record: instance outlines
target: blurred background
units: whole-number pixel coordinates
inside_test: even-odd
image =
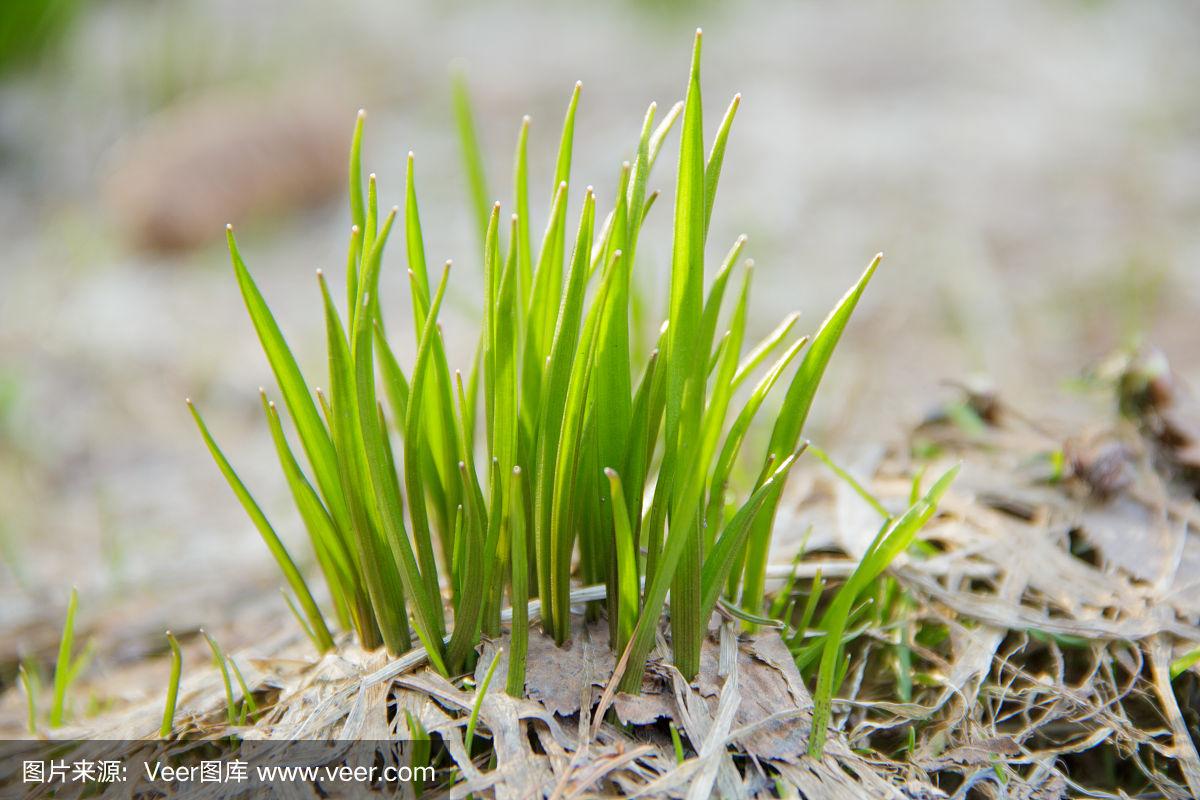
[[[223,446],[286,540],[307,552],[261,418],[256,388],[274,386],[229,268],[222,225],[234,222],[243,251],[312,381],[326,373],[316,268],[341,278],[347,228],[346,155],[356,108],[368,108],[364,164],[379,175],[383,206],[401,203],[405,154],[415,150],[428,256],[458,262],[445,326],[464,368],[477,328],[479,248],[454,127],[450,75],[461,69],[473,96],[492,195],[509,203],[511,154],[522,114],[533,116],[530,149],[535,234],[545,216],[562,111],[575,80],[582,80],[573,187],[593,184],[607,208],[622,160],[631,157],[647,102],[665,109],[682,97],[693,28],[704,26],[704,89],[709,137],[734,92],[742,92],[714,215],[710,262],[743,232],[758,266],[752,334],[762,335],[792,309],[810,331],[880,249],[886,258],[831,368],[808,435],[840,451],[893,440],[950,391],[947,381],[985,380],[1027,413],[1055,416],[1098,399],[1079,389],[1077,378],[1117,348],[1142,339],[1158,343],[1193,386],[1200,374],[1200,7],[1193,2],[755,2],[364,2],[192,0],[3,0],[0,23],[0,661],[10,666],[23,649],[53,647],[70,585],[81,589],[80,619],[110,645],[109,662],[137,652],[143,633],[238,621],[248,631],[286,619],[271,558],[203,449],[182,400],[195,397]],[[637,269],[652,298],[665,287],[676,142],[672,137],[650,183],[666,196],[653,211]],[[386,258],[385,310],[398,326],[407,316],[401,247]]]

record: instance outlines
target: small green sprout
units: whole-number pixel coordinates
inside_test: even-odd
[[[160,738],[165,740],[169,738],[174,728],[174,721],[182,668],[182,655],[178,641],[171,632],[167,630],[166,634],[171,654],[171,664],[170,675],[160,733]]]
[[[201,629],[201,633],[205,638],[212,652],[214,664],[221,673],[226,700],[227,720],[230,726],[236,725],[238,721],[237,713],[232,690],[232,685],[227,660],[224,653],[216,641],[208,632]]]
[[[53,698],[49,719],[50,727],[61,727],[65,721],[68,689],[82,671],[90,657],[90,648],[86,646],[83,653],[76,659],[73,655],[75,621],[78,604],[78,590],[72,587],[54,673]]]

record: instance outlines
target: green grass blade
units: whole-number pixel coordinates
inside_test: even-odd
[[[666,435],[668,454],[678,459],[672,489],[670,529],[664,549],[663,574],[676,572],[672,586],[672,639],[675,664],[689,681],[698,671],[703,624],[699,618],[702,541],[697,520],[699,476],[703,468],[691,453],[699,446],[707,354],[696,352],[702,323],[704,256],[704,174],[703,129],[700,72],[701,34],[697,31],[682,125],[679,170],[676,193],[669,321],[666,357],[667,378]],[[671,539],[682,539],[676,559],[666,555],[672,552]],[[647,613],[655,611],[647,604]],[[632,666],[641,667],[640,659]]]
[[[366,221],[362,233],[362,244],[358,267],[358,278],[356,282],[356,292],[347,311],[348,325],[352,331],[363,304],[364,296],[375,297],[366,274],[370,268],[370,260],[377,249],[376,245],[380,235],[378,220],[378,191],[376,174],[372,173],[368,176]]]
[[[833,461],[823,449],[809,443],[808,448],[812,454],[825,464],[838,478],[844,482],[861,498],[885,520],[890,519],[891,515],[878,499],[847,471]],[[910,500],[910,505],[917,501],[918,495]]]
[[[319,646],[316,634],[306,620],[300,610],[286,590],[281,587],[280,593],[284,600],[295,621],[308,638],[319,650]]]
[[[724,158],[727,141],[731,126],[741,101],[740,93],[734,96],[719,127],[712,147],[709,154],[705,170],[705,207],[704,226],[706,234],[709,226],[717,188]]]
[[[816,758],[821,757],[828,730],[833,694],[836,690],[838,673],[841,665],[842,637],[852,613],[852,608],[864,589],[878,577],[898,555],[911,545],[915,536],[936,511],[938,503],[958,473],[959,467],[955,466],[941,476],[923,498],[892,524],[885,524],[854,571],[840,589],[822,618],[820,626],[825,632],[817,684],[814,693],[814,708],[809,753]]]
[[[664,493],[670,492],[671,527],[651,575],[650,561],[647,566],[648,585],[642,611],[629,644],[627,669],[619,685],[622,691],[639,692],[646,658],[652,645],[668,588],[672,589],[672,626],[676,665],[686,677],[696,672],[702,633],[700,623],[700,563],[699,498],[703,484],[703,472],[691,453],[698,445],[707,358],[694,356],[692,351],[702,314],[703,296],[703,181],[704,161],[699,79],[700,34],[697,30],[681,139],[680,166],[677,184],[669,325],[665,329],[664,369],[665,374],[666,449],[651,510],[652,517],[665,506]],[[656,522],[650,526],[649,537],[654,538]]]
[[[552,356],[551,377],[555,376],[557,368],[566,365],[565,391],[559,425],[551,418],[549,426],[556,429],[556,451],[547,452],[545,464],[553,463],[549,522],[550,586],[551,630],[559,644],[569,636],[569,598],[572,549],[575,537],[581,535],[584,553],[592,553],[593,563],[584,562],[585,571],[594,575],[595,539],[593,535],[595,518],[588,519],[581,510],[596,507],[588,499],[588,494],[595,486],[595,481],[587,481],[585,476],[600,474],[593,438],[588,436],[588,418],[600,320],[620,267],[618,253],[609,266],[579,335],[577,351],[566,350],[564,359],[560,362]],[[585,252],[581,258],[578,249],[573,270],[587,269]],[[556,340],[555,354],[560,354],[560,344],[566,343]]]
[[[483,560],[492,556],[490,552],[485,552],[484,538],[485,534],[481,510],[476,503],[475,492],[467,483],[475,479],[468,475],[468,466],[463,462],[459,462],[459,469],[464,487],[464,498],[461,557],[462,562],[459,566],[461,584],[464,588],[459,605],[456,609],[454,626],[447,648],[446,662],[452,672],[460,671],[473,651],[477,638],[476,628],[479,623],[480,613],[487,588],[483,581]]]
[[[503,650],[498,647],[486,672],[483,680],[477,688],[475,697],[469,717],[464,737],[464,745],[466,752],[470,754],[483,700],[486,695]]]
[[[551,196],[555,196],[560,186],[569,182],[571,169],[576,112],[582,87],[582,82],[576,82],[572,92],[564,119],[556,164]]]
[[[475,214],[481,243],[485,235],[490,208],[489,196],[482,153],[478,140],[470,96],[465,78],[462,74],[455,74],[453,82],[453,94],[454,108],[464,166],[468,177],[472,207]]]
[[[26,666],[22,663],[18,665],[18,677],[26,698],[26,726],[28,734],[37,735],[37,694],[35,682]]]
[[[713,531],[718,527],[725,502],[725,496],[734,464],[752,422],[772,389],[789,364],[807,342],[807,337],[802,337],[784,353],[758,383],[730,427],[711,474],[708,504],[706,510],[706,523]]]
[[[735,562],[735,555],[743,549],[755,516],[776,482],[782,481],[798,457],[799,452],[790,455],[779,466],[756,490],[725,527],[704,562],[701,581],[701,620],[705,622],[709,618]]]
[[[171,665],[168,688],[160,732],[160,739],[169,739],[174,728],[174,720],[182,668],[182,656],[179,644],[171,632],[167,631],[166,635],[169,644],[171,655]]]
[[[629,521],[629,514],[626,504],[620,478],[614,470],[606,467],[605,474],[609,481],[615,526],[616,582],[618,593],[618,602],[610,606],[616,609],[618,638],[614,644],[618,653],[623,650],[632,633],[638,610],[640,591],[635,545]]]
[[[594,196],[589,190],[586,195],[569,276],[545,373],[545,393],[540,404],[537,434],[536,490],[534,498],[539,580],[539,595],[544,600],[543,621],[549,631],[559,624],[553,596],[553,586],[563,578],[563,565],[557,562],[554,555],[560,544],[552,541],[551,528],[553,497],[556,485],[564,484],[562,477],[556,475],[555,465],[561,452],[565,408],[579,336],[580,321],[582,316],[594,220]]]
[[[669,133],[674,124],[681,116],[685,109],[685,101],[678,101],[668,111],[662,122],[657,126],[648,141],[648,163],[651,167],[655,163]]]
[[[544,378],[546,361],[552,346],[562,290],[562,260],[555,261],[554,253],[561,250],[560,243],[565,236],[567,187],[565,183],[560,185],[555,195],[549,220],[537,258],[532,296],[527,311],[527,326],[523,354],[521,382],[521,422],[525,440],[534,446],[541,404],[541,392]]]
[[[482,365],[485,427],[485,442],[491,447],[494,429],[496,365],[498,296],[502,269],[502,264],[499,253],[499,225],[500,203],[496,202],[492,208],[484,247],[484,285],[485,293],[481,334],[479,345]],[[474,437],[467,437],[466,441],[472,442]],[[472,401],[477,396],[473,392]]]
[[[361,238],[361,228],[357,225],[353,225],[351,231],[347,254],[346,275],[347,297],[347,308],[351,310],[357,301],[358,293],[359,269],[362,245]]]
[[[75,619],[78,605],[78,589],[72,588],[68,603],[66,617],[59,645],[58,655],[55,666],[53,699],[50,714],[49,723],[52,728],[61,727],[65,720],[66,696],[69,688],[72,669]]]
[[[316,639],[319,651],[323,652],[333,649],[333,641],[320,611],[295,563],[256,502],[234,470],[212,436],[195,406],[189,400],[188,405],[197,426],[212,457],[271,552],[292,590],[299,600]]]
[[[519,466],[513,468],[509,487],[508,518],[511,536],[511,587],[510,600],[512,608],[511,645],[506,689],[509,695],[520,698],[524,696],[525,686],[525,672],[528,647],[528,633],[529,567],[526,555],[527,547],[527,537],[525,515],[525,503],[522,472]]]
[[[366,220],[363,192],[362,163],[361,154],[364,123],[366,114],[365,110],[360,109],[357,114],[351,145],[349,165],[349,195],[352,224],[357,227],[360,231],[364,229]]]
[[[432,664],[445,675],[446,666],[442,657],[444,627],[436,561],[433,550],[420,467],[423,452],[417,449],[412,434],[405,439],[405,476],[409,513],[416,549],[415,557],[403,520],[403,506],[384,438],[386,434],[379,423],[373,366],[373,335],[366,320],[360,318],[353,337],[355,384],[358,417],[373,496],[378,506],[384,532],[393,555],[399,558],[400,575],[406,593],[414,605],[418,636],[429,651]],[[404,429],[409,432],[420,430],[423,394],[432,348],[431,341],[448,276],[448,268],[444,271],[428,317],[412,379],[411,392]]]
[[[627,228],[626,241],[623,248],[627,259],[628,269],[632,271],[636,258],[636,248],[647,204],[646,198],[647,184],[650,170],[649,149],[649,140],[657,107],[656,103],[651,103],[644,118],[635,158],[626,189]]]
[[[300,369],[264,299],[252,278],[238,250],[231,226],[227,230],[227,239],[234,269],[246,306],[281,391],[286,406],[299,434],[302,446],[313,470],[316,483],[333,517],[342,529],[349,528],[349,514],[338,478],[336,459],[331,438],[321,419]]]
[[[824,591],[824,580],[822,572],[819,567],[815,572],[808,597],[797,626],[795,639],[788,644],[798,644],[811,626],[818,605]]]
[[[1169,670],[1170,679],[1173,681],[1189,669],[1200,662],[1200,648],[1196,648],[1171,662]]]
[[[374,327],[376,349],[380,366],[382,382],[400,433],[404,436],[403,422],[406,417],[410,391],[409,383],[380,326],[377,323]]]
[[[460,457],[457,429],[445,414],[427,414],[422,430],[404,434],[422,440],[428,456],[424,471],[428,487],[435,500],[435,511],[438,517],[443,551],[447,554],[453,551],[453,529],[447,524],[453,517],[453,511],[462,500],[458,492],[459,483],[455,466]],[[414,158],[410,151],[407,166],[405,219],[415,339],[419,347],[430,305],[430,291],[415,183]],[[453,406],[453,390],[443,343],[440,336],[433,341],[433,356],[434,379],[427,386],[424,402],[430,407],[447,410]],[[402,424],[407,415],[406,411],[398,420]]]
[[[514,239],[516,243],[518,266],[519,307],[523,313],[529,306],[533,283],[533,260],[531,246],[528,176],[528,165],[527,144],[531,119],[525,115],[520,128],[514,163],[514,207],[516,218],[516,229]]]
[[[349,604],[346,596],[353,592],[355,575],[350,554],[315,491],[304,475],[285,438],[277,409],[262,391],[261,396],[264,411],[280,463],[299,513],[312,542],[315,553],[338,611],[339,623],[344,627],[349,626]]]
[[[790,385],[771,435],[768,452],[790,452],[796,447],[821,379],[839,340],[861,296],[880,261],[881,256],[876,256],[858,281],[834,308],[815,335]],[[742,606],[753,613],[762,609],[767,553],[772,529],[782,489],[778,484],[755,521],[748,548],[742,596]]]
[[[726,257],[712,283],[704,303],[701,321],[699,341],[697,349],[702,353],[711,353],[725,291],[734,266],[740,255],[746,242],[746,236],[739,236]],[[748,301],[748,289],[752,270],[748,268],[742,294],[739,298],[739,306],[744,306]],[[741,349],[741,335],[739,331],[732,346],[734,364]],[[744,330],[744,321],[742,326],[731,325],[731,330]],[[745,310],[740,313],[744,320]]]
[[[518,426],[518,364],[520,332],[518,317],[520,273],[518,235],[519,221],[514,214],[511,226],[510,247],[498,285],[490,347],[493,377],[491,393],[492,436],[490,442],[490,453],[499,463],[503,475],[508,476],[517,462]],[[507,493],[502,491],[501,497],[507,497]]]
[[[808,540],[812,533],[814,527],[809,524],[801,540],[800,545],[792,561],[792,567],[783,587],[777,592],[768,612],[768,616],[775,619],[782,619],[788,617],[787,613],[791,605],[792,595],[795,586],[799,566],[806,552]]]
[[[230,674],[225,655],[215,639],[206,631],[201,628],[201,633],[205,637],[213,656],[213,662],[221,674],[227,707],[227,721],[230,726],[237,725],[237,717],[233,694]]]
[[[752,348],[739,364],[736,372],[732,380],[732,384],[735,390],[785,341],[788,334],[800,317],[799,312],[793,312],[783,319],[775,329]]]
[[[254,698],[253,694],[249,688],[239,667],[234,659],[231,656],[228,660],[232,673],[237,683],[242,694],[242,703],[244,707],[248,709],[251,714],[257,714],[259,710],[257,703]]]
[[[359,408],[353,362],[346,336],[323,276],[318,275],[325,313],[332,398],[331,418],[340,478],[352,521],[353,551],[381,635],[390,653],[397,654],[407,648],[401,609],[405,601],[395,554],[381,536],[383,525],[377,504],[371,501],[371,485],[358,413]]]
[[[430,300],[430,289],[422,229],[415,185],[415,155],[410,151],[408,155],[406,170],[405,230],[407,254],[409,269],[413,274],[416,290],[413,297],[414,332],[418,335],[423,327]]]

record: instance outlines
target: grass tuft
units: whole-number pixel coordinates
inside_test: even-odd
[[[613,646],[627,657],[620,689],[636,693],[670,593],[673,662],[689,679],[697,673],[706,625],[718,602],[752,626],[773,623],[763,594],[768,543],[787,475],[803,449],[802,432],[823,374],[879,259],[871,264],[812,337],[794,335],[797,315],[787,316],[764,340],[745,348],[753,270],[743,258],[746,237],[738,237],[711,275],[706,263],[709,229],[740,94],[731,100],[710,143],[705,138],[701,80],[701,34],[696,32],[684,99],[661,118],[652,102],[617,172],[617,192],[606,204],[590,187],[573,200],[572,155],[582,87],[576,83],[567,101],[540,239],[531,235],[530,118],[520,120],[513,163],[513,207],[508,213],[488,195],[483,159],[465,82],[455,79],[454,104],[480,243],[483,301],[476,356],[459,372],[446,357],[441,314],[451,271],[448,261],[437,280],[428,270],[413,154],[408,155],[404,206],[380,217],[376,175],[363,179],[363,114],[355,120],[349,163],[350,224],[343,309],[324,274],[318,274],[328,353],[328,392],[317,390],[301,370],[229,231],[228,240],[234,275],[278,386],[278,407],[263,394],[263,407],[283,472],[331,599],[328,613],[319,608],[290,555],[192,407],[203,440],[285,575],[299,618],[321,652],[334,646],[325,613],[370,648],[384,644],[393,655],[410,647],[415,632],[435,669],[450,677],[471,669],[481,637],[499,635],[504,589],[513,607],[507,693],[524,694],[529,599],[539,598],[543,629],[561,644],[571,633],[570,589],[581,582],[606,585],[606,598],[586,611],[607,616]],[[841,634],[858,598],[931,512],[942,481],[903,517],[884,529],[874,550],[819,622],[821,651],[799,631],[790,639],[800,655],[820,661],[826,707]],[[640,235],[658,193],[649,187],[653,168],[673,130],[679,130],[668,297],[662,318],[650,327],[651,304],[639,290]],[[403,365],[392,342],[400,326],[386,325],[379,288],[389,238],[403,238],[415,359]],[[787,387],[773,422],[758,421],[776,386]],[[822,587],[819,581],[802,614],[805,630],[813,619]]]

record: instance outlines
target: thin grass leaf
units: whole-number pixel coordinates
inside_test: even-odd
[[[340,480],[349,505],[353,538],[351,550],[355,557],[380,634],[390,653],[398,654],[408,647],[404,617],[404,590],[394,555],[381,533],[383,525],[377,505],[371,501],[372,485],[365,455],[362,430],[357,417],[359,408],[353,362],[345,333],[322,275],[318,274],[325,312],[330,374],[333,403],[328,414],[332,422]]]
[[[588,522],[581,514],[581,508],[589,506],[584,493],[596,484],[580,481],[579,474],[599,474],[600,467],[595,460],[595,449],[587,447],[586,424],[602,310],[620,269],[618,252],[608,267],[578,339],[577,353],[566,352],[564,361],[555,361],[552,355],[551,378],[555,378],[557,366],[570,370],[565,377],[565,396],[561,404],[560,425],[549,422],[551,429],[557,428],[556,453],[547,451],[542,465],[553,464],[549,496],[548,551],[551,559],[549,604],[551,629],[558,643],[564,642],[569,634],[570,616],[569,606],[571,557],[575,537]],[[578,251],[572,271],[587,269],[586,250],[581,258]],[[556,341],[555,354],[565,345],[565,341]]]
[[[489,196],[482,153],[478,140],[470,96],[465,77],[460,73],[456,73],[453,80],[453,91],[454,109],[463,161],[469,183],[470,195],[477,222],[481,243],[485,235],[490,208]]]
[[[561,185],[569,183],[571,170],[576,112],[582,88],[582,82],[577,81],[573,89],[564,118],[551,193],[553,198]]]
[[[404,442],[405,486],[410,520],[417,551],[415,557],[403,524],[399,497],[391,491],[384,463],[378,456],[368,458],[378,499],[385,509],[384,522],[388,540],[400,557],[401,575],[406,593],[416,606],[415,618],[418,635],[430,653],[432,663],[445,675],[447,667],[442,657],[444,629],[436,561],[434,557],[422,479],[422,452],[415,437],[409,435]],[[411,392],[404,429],[409,432],[421,430],[424,392],[432,355],[438,315],[445,293],[450,267],[449,261],[445,267],[425,323],[412,376]],[[360,409],[364,409],[364,395],[370,395],[372,420],[375,413],[373,378],[362,365],[370,356],[370,335],[356,336],[357,387]],[[380,430],[369,430],[365,417],[362,421],[364,440],[379,442]]]
[[[857,282],[835,307],[815,335],[790,385],[775,423],[768,448],[768,452],[790,452],[796,447],[821,379],[845,327],[882,256],[877,255]],[[768,498],[754,524],[748,546],[742,593],[742,606],[752,612],[762,609],[767,555],[771,533],[783,486],[778,485]]]
[[[612,468],[605,468],[605,474],[609,481],[615,527],[616,581],[618,601],[615,605],[618,637],[616,644],[617,651],[623,650],[632,633],[638,610],[640,590],[635,545],[620,477]]]
[[[48,723],[53,728],[62,727],[65,718],[66,697],[70,684],[70,677],[72,672],[75,617],[78,605],[78,590],[73,586],[68,602],[65,622],[60,640],[54,676],[53,699]]]
[[[514,240],[516,244],[518,266],[519,307],[522,313],[529,307],[533,283],[533,262],[530,223],[528,179],[528,157],[527,148],[529,129],[531,121],[529,116],[524,116],[520,127],[514,160],[514,190],[513,205],[516,221]]]
[[[214,664],[221,673],[226,700],[227,721],[230,726],[237,725],[237,714],[233,695],[231,677],[224,653],[214,638],[206,631],[201,629],[201,633],[206,640],[212,653]]]
[[[167,630],[166,634],[171,654],[171,664],[169,680],[162,722],[160,729],[160,739],[169,739],[174,728],[174,720],[182,668],[182,655],[179,644],[171,632]]]
[[[232,228],[227,226],[227,240],[235,273],[248,311],[283,396],[285,404],[300,436],[301,444],[313,470],[317,485],[333,517],[341,529],[349,529],[350,518],[338,477],[336,457],[328,430],[324,426],[300,369],[264,299],[253,280],[237,247]]]
[[[26,698],[26,726],[28,734],[37,735],[37,712],[36,689],[31,674],[23,663],[18,665],[18,677]]]
[[[814,708],[809,753],[815,758],[821,757],[827,735],[833,695],[841,667],[842,636],[848,625],[852,607],[862,591],[884,571],[897,555],[907,549],[919,531],[937,510],[937,504],[959,471],[956,465],[942,475],[923,498],[892,524],[884,526],[864,555],[857,567],[841,588],[822,618],[820,626],[826,634],[821,653],[820,668],[814,698]]]
[[[713,343],[725,291],[734,266],[740,255],[747,240],[746,236],[739,236],[724,260],[708,291],[703,308],[698,349],[704,353],[712,352]],[[742,293],[739,298],[739,307],[743,307],[742,314],[744,319],[744,307],[748,300],[749,279],[752,271],[748,266]],[[733,358],[736,366],[737,355],[740,351],[740,335],[733,347]],[[735,329],[737,325],[731,325],[731,330]]]
[[[803,448],[782,461],[777,469],[764,481],[724,528],[704,562],[701,583],[700,617],[704,622],[709,618],[735,561],[735,555],[743,550],[755,516],[776,483],[784,480]]]
[[[461,559],[456,571],[461,577],[463,588],[462,599],[456,609],[455,624],[446,651],[447,664],[455,671],[459,671],[473,651],[476,638],[475,630],[484,598],[483,574],[484,546],[484,524],[481,511],[475,503],[475,491],[466,487],[469,479],[467,464],[459,461],[459,468],[464,486],[464,496]]]
[[[786,339],[788,334],[800,317],[799,312],[793,312],[783,319],[776,328],[753,347],[741,361],[733,378],[732,383],[735,390],[742,385],[745,381]],[[748,263],[747,267],[752,269],[752,263]]]
[[[1170,680],[1174,680],[1198,663],[1200,663],[1200,648],[1196,648],[1171,662],[1169,670]]]
[[[464,746],[467,753],[471,752],[476,729],[483,700],[486,695],[503,651],[502,647],[497,649],[482,681],[476,690],[476,694],[468,720],[464,737]]]
[[[514,697],[523,697],[525,689],[525,668],[528,645],[528,608],[529,592],[525,510],[524,483],[521,468],[517,466],[513,468],[509,488],[509,501],[506,508],[511,535],[511,560],[512,570],[510,600],[513,612],[512,616],[510,642],[510,655],[507,680],[507,693]]]
[[[685,101],[677,101],[668,111],[662,122],[657,126],[648,141],[648,163],[652,166],[656,160],[674,123],[680,118],[685,108]]]
[[[362,250],[361,229],[358,225],[353,225],[351,231],[347,254],[346,276],[347,288],[347,308],[352,309],[358,297],[359,265]]]
[[[885,520],[893,517],[876,497],[848,472],[833,461],[826,452],[809,442],[808,449],[840,479],[847,484],[850,488]],[[920,494],[910,500],[910,505],[916,502]]]
[[[715,606],[720,608],[722,612],[751,625],[777,629],[786,629],[786,623],[769,615],[759,615],[751,614],[740,608],[723,600],[718,596]]]
[[[364,124],[366,114],[365,110],[360,109],[357,113],[350,153],[349,170],[349,194],[352,224],[361,231],[364,227],[366,218],[363,194],[362,163],[361,155]]]
[[[211,455],[274,557],[292,590],[299,600],[320,652],[324,652],[333,649],[333,641],[322,615],[295,563],[256,502],[234,470],[211,435],[199,412],[189,399],[187,405]]]
[[[740,93],[735,94],[723,118],[708,157],[705,170],[705,206],[704,227],[707,234],[711,218],[716,192],[723,163],[728,137],[733,120],[740,105],[741,97]]]
[[[817,606],[822,596],[824,588],[824,580],[822,571],[818,566],[810,586],[810,591],[800,618],[797,624],[795,637],[788,643],[790,648],[798,643],[809,629],[814,618]]]
[[[340,626],[350,626],[348,597],[356,591],[355,581],[356,575],[350,554],[315,491],[304,475],[285,438],[277,409],[262,390],[261,399],[264,411],[281,466],[304,525],[309,534],[317,560],[328,585],[335,604]]]
[[[520,412],[523,437],[531,451],[535,445],[541,405],[541,395],[546,363],[553,341],[561,297],[562,272],[561,261],[555,261],[553,255],[565,234],[567,185],[563,182],[555,194],[548,223],[538,255],[533,279],[534,285],[526,316],[527,322],[522,361]]]
[[[813,530],[813,526],[809,525],[801,539],[799,547],[792,561],[791,570],[782,588],[777,592],[767,616],[776,619],[782,619],[788,616],[787,611],[791,608],[792,593],[794,589],[799,566],[806,552],[807,544]]]
[[[557,490],[562,503],[562,492],[574,482],[556,474],[555,467],[562,450],[563,431],[567,424],[564,415],[579,336],[594,221],[594,198],[590,189],[586,194],[570,272],[545,373],[545,393],[540,404],[536,441],[538,445],[536,466],[535,525],[539,579],[539,596],[543,598],[543,618],[548,630],[565,635],[565,622],[559,622],[554,587],[570,578],[561,563],[556,562],[554,554],[563,548],[552,533],[553,498]]]
[[[668,723],[677,764],[682,764],[685,759],[684,750],[679,730],[673,722]]]
[[[693,350],[702,315],[704,176],[703,134],[699,74],[701,35],[697,30],[685,105],[676,196],[669,324],[666,334],[666,436],[668,464],[676,471],[671,482],[670,529],[639,620],[630,643],[630,660],[620,688],[635,692],[640,688],[641,674],[670,583],[672,594],[672,639],[676,665],[688,680],[698,671],[701,636],[700,603],[701,536],[698,523],[700,490],[703,484],[703,469],[690,455],[699,443],[706,359],[695,357]]]
[[[242,673],[235,660],[229,656],[228,662],[237,683],[242,694],[241,700],[245,710],[254,715],[258,713],[259,709],[253,695],[248,686]],[[244,712],[242,718],[244,722]]]
[[[320,645],[315,632],[305,619],[302,613],[286,590],[281,587],[280,593],[284,600],[295,621],[311,642],[320,650]]]

